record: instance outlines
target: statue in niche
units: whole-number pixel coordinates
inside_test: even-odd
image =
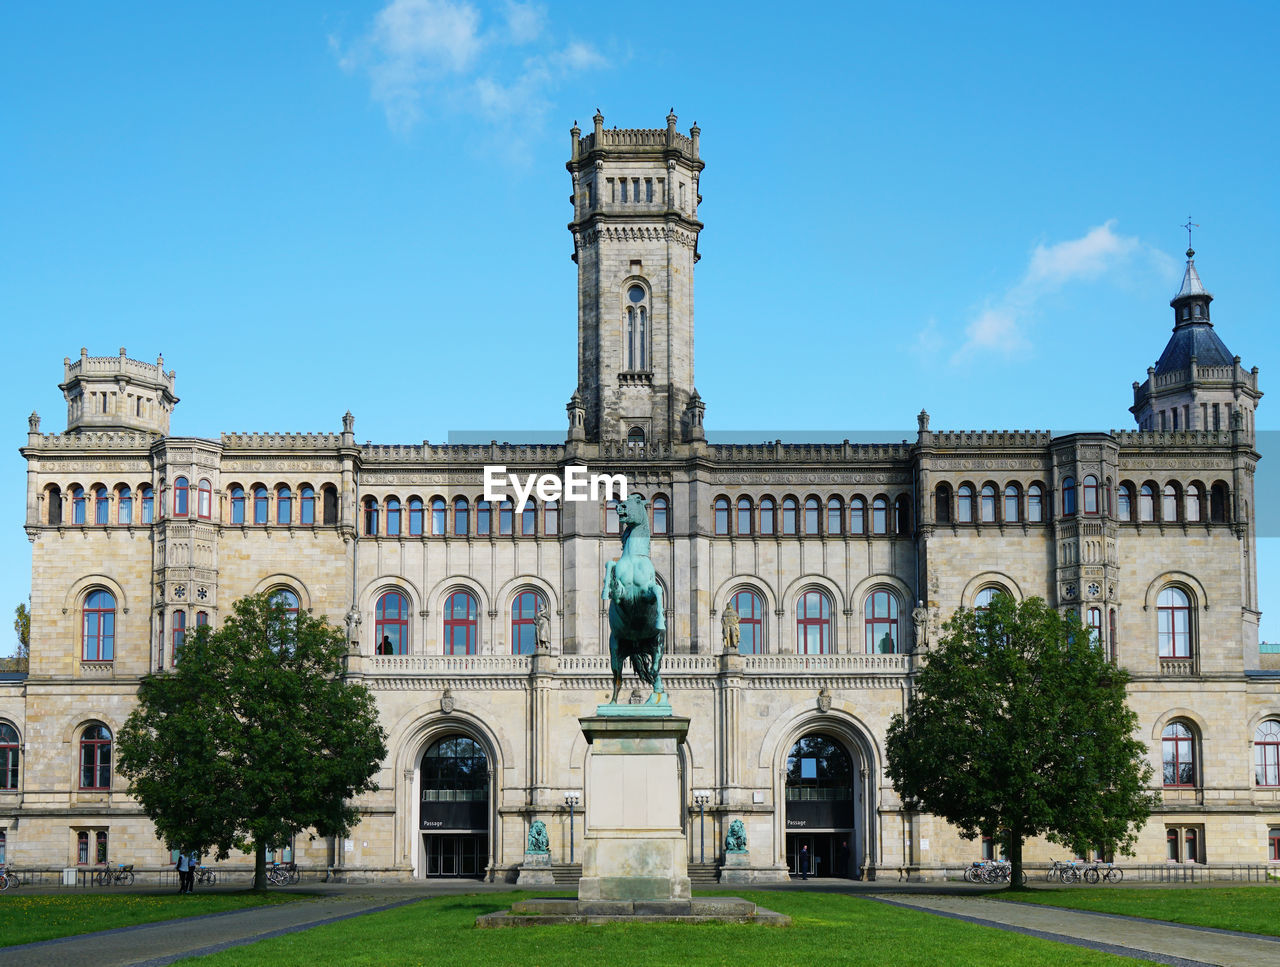
[[[736,819],[731,822],[724,843],[726,853],[747,853],[747,841],[744,824],[740,819]]]
[[[551,646],[551,632],[549,616],[546,606],[540,605],[536,611],[535,620],[535,636],[536,650],[540,652],[550,652]]]
[[[723,650],[727,652],[737,652],[739,648],[740,634],[739,616],[731,600],[723,612],[721,621]]]
[[[547,830],[543,821],[536,820],[531,823],[528,835],[526,852],[530,854],[549,854],[549,842]]]
[[[928,609],[919,601],[917,605],[913,610],[912,615],[916,650],[923,650],[927,648],[929,637],[929,618]]]
[[[647,704],[666,704],[666,695],[660,672],[665,643],[665,619],[662,590],[650,557],[650,532],[645,499],[633,493],[617,505],[617,515],[622,531],[622,553],[620,558],[607,563],[601,599],[610,601],[608,616],[610,629],[609,646],[613,684],[611,704],[616,704],[621,687],[624,662],[629,659],[637,676],[653,690]]]

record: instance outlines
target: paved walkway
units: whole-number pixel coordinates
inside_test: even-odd
[[[1280,967],[1280,938],[1129,917],[969,896],[902,894],[873,896],[874,900],[896,906],[922,910],[946,917],[1070,944],[1180,967],[1215,965],[1222,967]]]

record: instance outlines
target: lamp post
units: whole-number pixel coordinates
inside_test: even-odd
[[[705,817],[704,810],[710,799],[709,793],[703,792],[694,795],[694,800],[699,809],[700,825],[700,863],[705,863]]]
[[[567,793],[564,798],[566,805],[569,810],[570,829],[569,842],[569,861],[571,865],[574,861],[574,810],[580,801],[580,796],[576,793]]]

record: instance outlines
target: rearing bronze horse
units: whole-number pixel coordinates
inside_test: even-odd
[[[639,678],[653,689],[647,703],[656,705],[665,701],[665,692],[660,673],[665,641],[665,621],[662,590],[657,581],[650,555],[650,532],[645,501],[638,495],[633,494],[618,505],[617,512],[622,529],[622,556],[606,564],[602,599],[609,599],[610,651],[613,686],[612,703],[616,704],[621,686],[624,660],[628,659]]]

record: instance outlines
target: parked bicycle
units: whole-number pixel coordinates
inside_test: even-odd
[[[0,892],[21,886],[21,880],[18,874],[6,865],[0,865]]]
[[[1097,884],[1100,880],[1110,883],[1120,883],[1123,878],[1123,870],[1111,864],[1104,864],[1096,862],[1090,866],[1086,867],[1083,872],[1084,879],[1091,884]]]
[[[1012,868],[1010,863],[986,860],[975,861],[964,871],[964,878],[966,882],[976,883],[980,882],[992,884],[1010,882]],[[1020,884],[1025,885],[1027,881],[1026,870],[1022,870]]]
[[[104,869],[97,872],[94,876],[94,884],[101,886],[109,886],[121,884],[128,886],[135,882],[134,864],[120,864],[116,870]]]
[[[216,871],[206,866],[199,866],[195,873],[195,883],[199,885],[213,886],[216,882]]]
[[[273,863],[267,873],[268,881],[277,886],[297,884],[300,880],[300,873],[295,862],[282,863]]]

